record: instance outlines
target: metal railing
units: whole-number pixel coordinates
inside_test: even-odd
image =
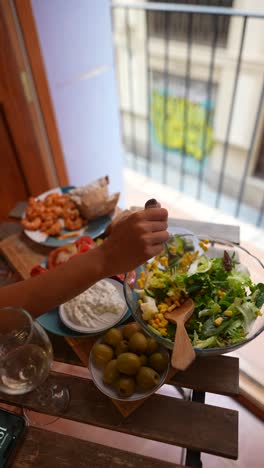
[[[210,34],[214,28],[214,24],[207,15],[197,13],[193,19],[193,39],[195,43],[203,44],[207,45],[210,40]],[[172,15],[171,20],[171,38],[181,41],[185,41],[188,25],[188,13],[178,15]],[[151,35],[159,37],[163,37],[164,33],[164,23],[166,15],[170,15],[170,12],[165,12],[149,11],[148,17],[149,23],[148,28],[150,36]],[[218,43],[223,47],[225,47],[227,43],[230,17],[226,15],[227,16],[220,16],[218,20]],[[166,0],[162,3],[173,3],[190,4],[203,5],[207,2],[203,0],[187,0],[176,2],[172,0]],[[223,7],[232,7],[234,2],[231,0],[214,0],[210,3],[216,6]],[[152,3],[159,3],[155,1]]]
[[[263,56],[253,67],[248,48],[246,60],[244,57],[248,31],[248,23],[253,19],[264,22],[264,13],[258,12],[241,11],[233,8],[226,8],[151,2],[133,3],[120,3],[116,2],[112,4],[113,10],[113,28],[115,36],[120,36],[116,40],[116,54],[120,46],[126,56],[127,82],[128,80],[126,106],[124,107],[121,100],[121,110],[123,125],[125,119],[130,121],[129,135],[124,133],[123,137],[125,145],[132,155],[135,170],[144,161],[146,175],[151,175],[153,164],[158,162],[162,176],[162,182],[166,185],[169,173],[177,172],[179,190],[184,192],[186,179],[189,175],[187,164],[189,160],[192,139],[190,121],[190,109],[198,105],[191,102],[190,94],[193,82],[192,69],[196,59],[197,45],[194,40],[193,27],[196,15],[205,15],[211,23],[207,44],[206,52],[208,59],[206,63],[207,74],[203,81],[205,104],[199,110],[202,116],[199,126],[199,157],[196,163],[196,173],[192,176],[197,186],[195,196],[199,200],[208,183],[208,170],[206,166],[209,157],[208,140],[213,128],[211,103],[216,86],[215,69],[224,68],[226,57],[222,54],[220,60],[221,64],[217,63],[217,58],[221,45],[219,41],[219,22],[222,17],[239,21],[240,36],[237,42],[236,54],[233,47],[229,57],[234,75],[231,88],[229,82],[229,106],[224,115],[225,124],[220,145],[217,134],[215,138],[216,146],[222,150],[214,156],[215,162],[214,177],[214,203],[215,207],[220,207],[224,195],[233,200],[233,214],[238,218],[245,205],[250,210],[251,202],[245,199],[245,193],[250,200],[256,192],[258,203],[253,202],[255,217],[251,222],[259,226],[264,225],[264,173],[254,187],[254,173],[253,166],[257,167],[257,158],[264,158],[264,154],[258,154],[257,140],[264,139],[263,113],[264,95],[264,63]],[[236,159],[239,146],[238,136],[232,135],[233,127],[239,117],[237,104],[238,90],[243,73],[243,67],[254,71],[259,90],[253,116],[249,107],[242,110],[249,112],[248,121],[254,121],[251,134],[248,138],[248,144],[241,142],[241,159],[237,162],[241,177],[236,180],[236,195],[225,192],[230,178],[229,163]],[[136,47],[140,48],[145,58],[144,67],[146,88],[145,137],[145,151],[140,150],[138,127],[143,114],[137,111],[134,62]],[[184,71],[181,77],[183,84],[180,98],[176,96],[170,97],[170,83],[179,81],[176,69],[171,67],[171,61],[177,61],[177,49],[172,58],[171,49],[177,47],[177,40],[171,32],[176,23],[172,21],[173,15],[178,17],[178,23],[182,14],[187,18],[185,45],[185,58],[181,58]],[[159,54],[162,58],[162,91],[159,97],[163,104],[159,108],[158,132],[160,146],[153,149],[153,121],[156,117],[153,101],[153,56],[155,47],[159,47]],[[153,33],[150,28],[150,15],[164,13],[163,36],[153,46]],[[143,36],[135,34],[136,24],[132,29],[130,22],[132,13],[140,11],[143,15]],[[174,136],[168,118],[173,106],[177,112],[182,109],[180,130],[175,127]],[[172,140],[177,137],[177,132],[181,134],[180,142],[173,158],[168,136],[169,131]],[[121,23],[122,34],[116,29],[117,13],[122,11],[122,17],[118,18],[119,28]],[[118,59],[116,67],[121,67]],[[248,193],[251,186],[252,194]]]

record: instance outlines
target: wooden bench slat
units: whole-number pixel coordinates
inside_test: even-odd
[[[220,394],[233,396],[239,394],[239,359],[237,358],[225,356],[212,356],[208,357],[197,357],[195,361],[187,370],[178,372],[175,375],[172,380],[177,386],[191,388],[195,390]]]
[[[177,386],[191,388],[198,391],[202,391],[226,395],[234,396],[239,394],[239,361],[236,357],[220,356],[211,356],[209,357],[197,357],[193,364],[184,372],[179,372],[173,377],[172,382]],[[81,366],[81,362],[79,358],[67,343],[63,337],[49,334],[52,343],[54,354],[54,359],[60,362]]]
[[[140,467],[149,468],[182,468],[182,465],[166,462],[159,460],[99,444],[56,433],[35,428],[29,428],[26,438],[15,459],[12,466],[15,468],[32,468],[30,467],[48,468],[52,467],[56,464],[58,467],[71,468],[86,468],[89,466],[96,468],[105,468],[108,466],[112,468],[136,468]]]
[[[236,459],[238,454],[238,412],[228,409],[173,398],[156,394],[149,398],[143,405],[127,418],[123,418],[112,402],[95,387],[91,380],[54,373],[47,379],[51,383],[58,383],[69,387],[71,398],[70,406],[62,416],[65,418],[141,437],[213,454],[229,458]],[[33,392],[24,396],[0,395],[0,400],[44,412],[36,401],[36,396]],[[46,409],[49,414],[55,414],[50,407]]]

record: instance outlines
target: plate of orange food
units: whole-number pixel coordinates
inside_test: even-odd
[[[59,187],[48,191],[35,198],[31,197],[22,219],[25,234],[32,240],[38,243],[52,247],[56,247],[67,244],[84,235],[95,238],[102,234],[110,223],[112,218],[112,214],[119,198],[119,194],[115,194],[111,197],[108,196],[107,187],[109,180],[107,176],[84,187],[77,188],[72,186],[66,187]]]

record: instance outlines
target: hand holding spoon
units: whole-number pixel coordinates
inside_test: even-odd
[[[193,348],[185,327],[185,323],[191,316],[194,310],[194,302],[189,298],[179,307],[170,312],[166,312],[164,315],[165,318],[171,322],[177,324],[174,346],[171,361],[172,367],[181,370],[185,370],[192,362],[195,358],[195,352]],[[145,204],[145,209],[160,207],[160,204],[154,199],[149,199]],[[170,254],[168,246],[166,245],[168,256],[168,258]]]

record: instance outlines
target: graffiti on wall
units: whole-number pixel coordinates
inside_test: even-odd
[[[163,91],[153,89],[151,97],[151,122],[154,138],[157,143],[164,148],[164,145],[168,151],[182,152],[198,160],[200,160],[210,155],[214,144],[213,125],[213,106],[205,102],[198,102],[192,99],[188,100],[181,96],[166,95]],[[165,101],[167,98],[167,103],[165,109]]]

